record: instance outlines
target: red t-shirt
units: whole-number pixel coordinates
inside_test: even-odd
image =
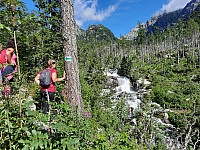
[[[7,62],[6,57],[6,50],[2,50],[1,52],[0,50],[0,64],[5,63]]]
[[[46,89],[47,89],[48,92],[56,92],[56,88],[55,84],[52,79],[51,77],[51,83],[49,87],[48,88],[44,88],[45,87],[40,86],[40,88],[42,91],[46,91]],[[51,74],[52,77],[52,73],[56,73],[56,70],[53,68],[47,68],[45,69],[50,70]],[[39,74],[40,74],[43,72],[41,71]]]

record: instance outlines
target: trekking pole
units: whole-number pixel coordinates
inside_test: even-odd
[[[18,51],[16,39],[15,27],[14,20],[14,2],[12,2],[12,22],[14,30],[14,40],[16,53],[17,59],[17,67],[18,71],[19,83],[21,80],[20,75],[21,77],[20,72],[20,67],[19,60]],[[19,111],[20,118],[22,118],[22,102],[20,90],[19,88],[19,93],[20,105],[19,103],[20,107],[19,105],[20,109],[19,107],[20,111],[19,109],[20,113]],[[22,128],[22,120],[20,120],[20,128]]]
[[[14,40],[16,52],[17,60],[17,65],[19,77],[19,82],[21,79],[21,78],[20,75],[21,77],[20,71],[20,67],[19,60],[18,51],[16,39],[15,25],[14,22],[14,1],[12,4],[12,22],[14,29]]]
[[[51,108],[49,94],[47,89],[46,88],[47,99],[49,108],[48,113],[48,122],[49,130],[48,130],[50,133],[50,110]]]
[[[50,100],[48,90],[46,89],[47,98],[48,102],[49,108],[48,114],[50,114]]]

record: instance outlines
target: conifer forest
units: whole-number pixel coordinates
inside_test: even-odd
[[[0,93],[0,150],[196,150],[200,149],[200,30],[200,7],[191,13],[188,18],[179,21],[173,26],[167,27],[165,31],[157,29],[153,32],[147,34],[144,28],[139,29],[137,39],[127,39],[123,36],[116,38],[111,30],[102,25],[90,25],[86,31],[74,24],[73,15],[73,0],[32,0],[38,9],[30,12],[21,0],[0,0],[0,42],[4,50],[9,39],[14,37],[16,39],[18,62],[18,70],[14,76],[14,80],[10,85],[12,89],[12,94],[8,95]],[[46,114],[36,108],[41,102],[39,86],[33,81],[36,75],[45,68],[49,59],[55,59],[58,77],[62,77],[64,70],[66,74],[66,80],[56,83],[57,91],[55,97],[61,101],[57,103],[50,102],[51,112]],[[128,93],[118,85],[119,78],[128,81],[130,88]],[[131,96],[135,96],[139,103],[137,108],[132,106]],[[70,64],[67,60],[69,55],[73,56],[74,62]],[[0,90],[3,91],[4,86],[0,84]]]

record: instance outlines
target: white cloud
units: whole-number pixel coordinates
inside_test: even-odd
[[[171,12],[185,7],[187,3],[188,3],[192,0],[169,0],[169,2],[168,3],[163,5],[161,11],[161,12],[165,11],[166,12]]]
[[[74,3],[75,19],[77,24],[81,27],[84,23],[84,22],[89,21],[101,21],[110,16],[117,8],[117,4],[108,6],[105,10],[99,10],[98,7],[98,0],[75,0]]]

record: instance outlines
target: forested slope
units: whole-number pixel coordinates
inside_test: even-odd
[[[85,31],[77,37],[78,55],[81,86],[81,92],[84,104],[85,112],[80,116],[73,111],[68,104],[66,98],[62,93],[64,89],[64,83],[59,83],[57,95],[62,100],[62,104],[52,105],[52,109],[59,109],[61,113],[56,115],[50,115],[44,114],[39,111],[33,111],[29,109],[33,103],[37,104],[40,98],[38,86],[34,82],[34,77],[41,69],[45,67],[45,62],[50,58],[54,58],[58,64],[57,70],[60,77],[64,69],[64,56],[62,48],[61,27],[59,4],[55,0],[50,4],[46,4],[39,0],[34,0],[40,10],[36,13],[27,13],[26,8],[20,1],[16,1],[15,20],[15,27],[11,24],[12,13],[10,9],[10,3],[2,0],[0,3],[0,34],[1,42],[5,48],[6,43],[13,35],[13,31],[16,31],[19,54],[19,59],[21,71],[21,80],[18,79],[18,73],[15,77],[15,81],[12,85],[14,94],[9,97],[5,97],[1,96],[0,111],[0,149],[112,149],[167,149],[166,143],[156,134],[157,130],[154,125],[148,117],[144,115],[146,111],[152,117],[159,117],[163,120],[163,116],[153,113],[154,108],[148,104],[155,102],[164,108],[169,110],[169,121],[175,128],[174,132],[168,133],[170,137],[176,140],[180,149],[198,149],[200,142],[199,136],[200,124],[200,100],[199,93],[200,87],[199,83],[200,79],[199,71],[200,63],[200,37],[198,12],[194,12],[189,19],[181,21],[174,28],[169,28],[164,32],[158,31],[147,36],[145,30],[141,29],[136,40],[119,39],[115,38],[112,32],[102,25],[92,25]],[[133,84],[140,78],[150,80],[151,84],[148,88],[152,92],[143,95],[141,110],[133,115],[137,122],[137,125],[133,125],[128,115],[129,114],[122,99],[115,108],[112,107],[109,96],[101,96],[101,92],[105,85],[105,76],[104,72],[109,69],[119,69],[119,75],[128,77]],[[104,108],[100,107],[103,102]]]

